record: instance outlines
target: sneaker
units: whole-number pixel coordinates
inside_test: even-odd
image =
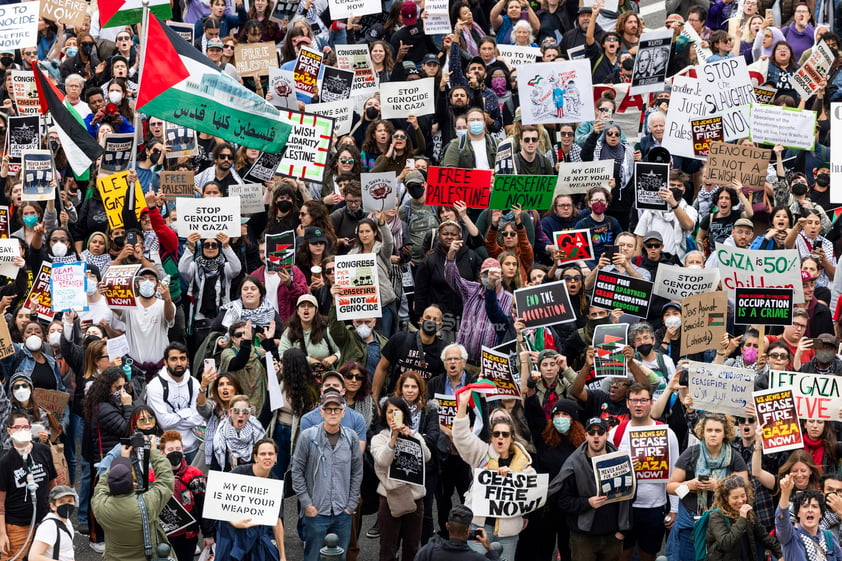
[[[380,531],[379,527],[375,526],[373,527],[367,531],[366,536],[367,538],[376,539],[380,537]]]
[[[90,542],[90,546],[92,550],[99,554],[103,554],[105,550],[105,544],[103,543]]]
[[[77,527],[76,532],[82,535],[89,536],[90,532],[89,527],[87,523],[82,524],[81,522]]]

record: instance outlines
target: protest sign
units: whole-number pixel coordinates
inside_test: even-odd
[[[721,116],[714,116],[695,120],[691,120],[691,126],[693,138],[693,148],[695,155],[701,158],[706,158],[710,150],[711,142],[724,142],[724,131]]]
[[[842,203],[842,102],[835,102],[830,104],[830,110],[828,114],[830,134],[830,174],[831,178],[830,191],[830,201],[833,203]]]
[[[285,29],[287,24],[296,14],[297,16],[299,9],[300,0],[276,0],[269,18],[271,21],[282,24]]]
[[[327,117],[334,119],[335,134],[340,137],[351,132],[353,113],[353,105],[346,100],[343,100],[330,102],[309,104],[305,104],[305,112]]]
[[[510,70],[517,66],[527,64],[536,63],[541,54],[539,47],[512,45],[497,45],[497,49],[499,53],[498,59],[502,59],[507,65]]]
[[[742,249],[717,243],[715,251],[721,273],[722,285],[728,292],[730,298],[734,298],[736,288],[788,288],[794,291],[794,304],[804,303],[803,287],[801,282],[800,261],[797,249],[771,251]]]
[[[272,96],[268,99],[272,105],[280,109],[297,109],[297,99],[295,95],[295,84],[293,72],[288,70],[282,70],[278,68],[269,68],[269,75],[268,93]]]
[[[590,188],[598,186],[608,188],[609,182],[613,175],[613,162],[609,160],[592,162],[560,162],[559,171],[555,189],[554,196],[562,194],[585,194]]]
[[[615,324],[597,325],[594,330],[593,341],[594,351],[594,373],[596,378],[613,377],[627,377],[627,361],[622,351],[628,343],[627,334],[629,323]]]
[[[637,54],[634,60],[631,83],[630,93],[635,94],[663,91],[673,36],[673,30],[663,28],[645,32],[640,36]]]
[[[586,229],[580,230],[570,230],[553,232],[553,240],[558,252],[557,262],[560,264],[573,261],[586,260],[590,260],[594,258],[594,253],[590,230]]]
[[[423,449],[418,439],[413,436],[398,435],[395,443],[393,460],[389,467],[388,478],[391,481],[396,481],[406,483],[417,486],[424,487],[425,483],[425,463],[423,455]]]
[[[17,70],[11,69],[12,85],[12,96],[19,115],[37,115],[40,110],[40,101],[39,99],[33,71],[29,70]]]
[[[136,265],[111,265],[102,277],[102,281],[105,286],[104,296],[108,307],[114,309],[132,309],[136,307],[137,303],[133,280],[142,265],[138,264]]]
[[[20,269],[15,263],[15,259],[21,255],[20,245],[17,239],[10,239],[7,234],[6,238],[0,239],[0,275],[13,279],[16,279]]]
[[[342,19],[353,18],[369,14],[376,14],[382,12],[382,7],[379,0],[327,0],[330,17],[333,21]]]
[[[523,124],[540,124],[590,121],[594,121],[594,104],[590,98],[592,84],[590,60],[558,61],[516,65],[519,87]]]
[[[119,358],[125,357],[130,353],[130,349],[127,337],[124,334],[117,337],[111,337],[107,339],[107,351],[111,361],[115,361]]]
[[[42,262],[41,266],[33,281],[29,292],[24,303],[23,307],[38,315],[39,318],[49,322],[52,321],[54,314],[52,307],[50,288],[50,278],[52,267],[52,263]]]
[[[830,69],[836,57],[835,53],[827,44],[823,39],[812,47],[810,55],[803,65],[794,73],[790,76],[790,82],[791,86],[802,98],[807,99],[813,96],[818,90],[823,79],[827,77]]]
[[[23,153],[33,151],[40,149],[40,117],[37,115],[26,116],[12,116],[8,117],[7,124],[8,148],[10,157],[19,161]]]
[[[85,0],[42,0],[40,8],[40,16],[45,19],[64,24],[75,29],[81,28],[84,22],[87,11],[89,7]]]
[[[278,59],[274,42],[268,41],[267,42],[249,43],[242,42],[235,45],[235,67],[239,76],[268,76],[271,68],[278,68]]]
[[[771,150],[758,148],[748,145],[736,145],[715,141],[710,144],[707,162],[705,181],[719,185],[730,185],[734,179],[739,180],[744,186],[757,189],[763,189],[766,181],[767,167],[771,154]]]
[[[638,209],[668,210],[668,205],[660,196],[661,190],[669,188],[669,181],[670,163],[662,163],[635,162],[635,173],[634,173],[636,197],[636,205]]]
[[[239,237],[241,233],[240,224],[241,215],[240,210],[240,199],[237,195],[228,197],[192,198],[177,198],[178,226],[180,236],[186,238],[192,233],[199,233],[203,239],[212,238],[218,233],[223,233],[231,237]]]
[[[575,321],[576,317],[571,304],[565,281],[559,281],[516,289],[514,295],[519,318],[524,322],[527,327],[532,328],[553,325]]]
[[[602,504],[612,503],[632,499],[636,492],[636,480],[632,460],[628,451],[617,451],[591,457],[596,483],[598,496],[605,496],[609,499]]]
[[[354,71],[354,80],[352,88],[352,96],[365,96],[373,94],[378,91],[379,80],[377,75],[373,70],[369,49],[367,44],[361,44],[359,45],[336,45],[335,50],[337,58],[337,66],[342,69]]]
[[[834,374],[812,374],[772,370],[769,376],[769,387],[780,389],[791,388],[794,396],[797,414],[800,419],[811,419],[829,421],[839,421],[839,412],[842,408],[842,379]]]
[[[367,173],[362,173],[360,177],[363,211],[369,213],[378,211],[394,209],[397,205],[397,181],[395,171],[387,171],[389,172]]]
[[[749,369],[717,364],[709,364],[701,362],[689,361],[688,369],[689,373],[689,392],[693,400],[693,409],[727,414],[737,416],[745,416],[745,405],[753,402],[752,394],[754,386],[755,371]]]
[[[317,51],[307,47],[302,47],[299,53],[293,72],[295,90],[310,99],[318,93],[317,84],[320,68],[323,59],[323,55]]]
[[[52,154],[50,150],[25,151],[22,155],[22,190],[21,199],[25,201],[44,201],[53,200],[56,195],[56,191],[52,184],[54,178],[54,174]]]
[[[273,272],[277,272],[286,269],[292,269],[295,259],[295,241],[296,237],[294,229],[276,234],[266,234],[265,239],[265,244],[266,266],[268,271]]]
[[[38,39],[39,2],[19,2],[19,3],[0,5],[0,20],[3,24],[0,33],[0,47],[11,52],[15,50],[37,45]]]
[[[78,262],[69,264],[57,263],[53,264],[50,280],[50,292],[53,312],[76,311],[83,311],[88,310],[86,291],[88,281],[86,275],[87,266],[85,262]]]
[[[63,415],[67,406],[70,396],[68,392],[35,387],[32,393],[39,407],[44,409],[49,412],[58,415]]]
[[[494,383],[496,390],[486,394],[486,400],[492,401],[509,398],[520,398],[520,390],[513,376],[510,366],[508,353],[504,353],[498,352],[490,348],[483,346],[481,352],[480,364],[481,370],[480,378],[488,380]]]
[[[793,293],[792,289],[770,288],[748,288],[736,287],[735,296],[736,303],[734,313],[734,323],[738,325],[773,325],[788,326],[792,324],[793,301]]]
[[[629,425],[627,429],[629,433],[629,453],[631,457],[637,459],[637,464],[635,468],[635,474],[638,480],[643,480],[651,482],[667,482],[670,476],[669,463],[670,463],[668,429],[667,425],[656,425],[644,427],[634,427]]]
[[[428,172],[425,204],[432,206],[452,206],[455,201],[464,201],[468,208],[483,209],[488,208],[489,202],[492,171],[487,170],[439,167],[429,166]]]
[[[177,197],[189,197],[191,198],[195,196],[194,171],[162,171],[160,174],[160,189],[159,193],[166,199],[171,200]]]
[[[453,27],[450,21],[448,0],[426,0],[424,7],[425,15],[423,19],[424,33],[430,36],[438,34],[447,35],[453,31]]]
[[[274,154],[262,152],[261,153],[242,178],[244,181],[261,182],[272,181],[282,159],[282,154]]]
[[[174,496],[172,495],[161,511],[159,517],[162,528],[166,536],[172,536],[178,532],[195,524],[196,521],[190,513],[184,508]]]
[[[549,478],[548,474],[525,473],[513,471],[504,476],[493,470],[478,468],[474,468],[473,473],[472,500],[471,507],[475,516],[503,518],[511,518],[525,515],[540,508],[546,503]]]
[[[804,448],[804,444],[792,389],[771,388],[766,390],[757,391],[753,394],[758,426],[762,428],[762,445],[764,454],[768,454]]]
[[[752,142],[772,144],[780,144],[788,148],[806,150],[812,150],[815,142],[815,129],[817,112],[782,106],[755,104],[751,107],[750,120],[751,131],[749,137]]]
[[[555,175],[498,175],[494,175],[494,182],[491,194],[489,209],[510,209],[514,205],[520,205],[523,209],[548,210],[552,205],[557,178]]]
[[[166,158],[176,158],[191,157],[196,155],[198,151],[197,138],[197,130],[167,122],[165,124]]]
[[[715,347],[722,339],[726,331],[726,321],[728,310],[726,293],[719,291],[687,295],[682,301],[681,345],[682,353],[687,354],[702,352]]]
[[[653,294],[671,300],[680,300],[691,295],[711,292],[715,290],[719,282],[719,272],[718,268],[704,269],[691,269],[684,267],[661,263],[658,267],[654,282]]]
[[[113,173],[120,172],[128,169],[132,151],[134,133],[128,133],[124,134],[108,134],[105,139],[104,153],[100,163],[100,171],[104,172]]]
[[[265,212],[264,197],[264,186],[260,183],[248,183],[236,184],[229,185],[229,195],[239,197],[240,201],[240,210],[241,216]]]
[[[661,145],[667,148],[673,156],[679,156],[689,158],[697,158],[693,145],[692,127],[690,121],[708,114],[699,83],[698,79],[679,75],[673,77],[673,84],[670,99],[670,109],[666,115],[664,136]]]
[[[603,10],[608,11],[617,11],[619,7],[619,0],[583,0],[582,6],[589,7],[599,7]]]
[[[232,522],[249,518],[253,525],[275,526],[282,514],[284,483],[282,479],[273,479],[212,470],[208,473],[206,492],[207,501],[202,514],[203,518]]]
[[[123,171],[97,179],[97,187],[101,196],[108,220],[110,229],[121,228],[125,225],[122,214],[125,201],[126,194],[128,190],[128,171]],[[134,187],[135,191],[136,210],[136,216],[139,221],[141,213],[146,206],[144,196],[139,181],[135,181]]]
[[[7,239],[10,237],[9,212],[9,207],[6,205],[2,205],[0,208],[0,239]]]
[[[334,131],[334,122],[332,118],[293,111],[281,111],[280,120],[291,125],[292,129],[277,170],[280,175],[321,183],[330,153],[329,149]]]
[[[378,283],[378,274],[377,255],[371,253],[340,256],[336,256],[335,262],[334,283],[338,290],[335,300],[337,319],[341,321],[352,319],[360,319],[381,317],[382,313]]]
[[[5,322],[0,322],[0,359],[2,359],[15,354],[15,350],[9,329],[8,323],[4,321]]]
[[[434,78],[423,78],[414,81],[392,82],[387,82],[380,85],[381,107],[381,119],[405,119],[408,115],[421,116],[434,114],[434,105],[435,91]]]
[[[355,72],[351,71],[329,66],[324,66],[321,81],[321,88],[319,94],[319,100],[325,102],[342,101],[346,103],[350,97]]]
[[[451,429],[452,427],[453,421],[457,413],[457,404],[455,396],[446,395],[438,393],[434,396],[438,405],[438,414],[439,424]]]
[[[696,69],[706,110],[699,114],[690,116],[701,117],[707,115],[721,115],[726,142],[749,136],[749,118],[750,104],[756,102],[752,85],[744,57],[738,56],[704,64]],[[674,109],[671,99],[670,110]]]
[[[702,47],[703,41],[699,35],[691,25],[682,25],[681,30],[680,37],[687,39],[691,44],[696,56],[696,59],[699,64],[705,64],[710,56],[712,56],[711,49]]]
[[[767,86],[755,86],[754,91],[757,103],[762,104],[771,104],[777,93],[777,89],[771,86]]]
[[[173,30],[190,45],[194,45],[194,32],[195,28],[193,24],[178,22],[171,20],[164,21],[164,23]]]
[[[615,273],[608,273],[600,271],[597,276],[593,291],[592,306],[613,310],[617,308],[624,310],[628,314],[643,318],[647,317],[653,286],[652,282],[625,276]]]

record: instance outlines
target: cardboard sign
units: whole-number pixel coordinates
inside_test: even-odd
[[[728,312],[727,295],[723,292],[716,292],[688,295],[682,301],[681,347],[684,354],[692,354],[714,348],[722,339],[726,331],[726,321]]]
[[[438,412],[439,424],[449,429],[452,429],[453,421],[456,416],[458,408],[455,397],[436,393],[435,398],[438,404]]]
[[[397,181],[395,171],[371,173],[362,173],[360,179],[362,195],[362,204],[364,212],[369,213],[378,211],[394,209],[397,205]]]
[[[590,230],[586,229],[580,230],[572,230],[553,232],[553,241],[558,250],[558,255],[557,262],[560,264],[577,261],[594,259],[594,253]]]
[[[33,72],[28,70],[17,70],[11,69],[12,83],[12,96],[19,115],[37,115],[40,111],[40,102]]]
[[[197,132],[193,129],[167,122],[165,123],[166,157],[169,158],[176,158],[193,157],[198,153]]]
[[[268,76],[270,69],[278,68],[278,59],[275,48],[274,42],[268,41],[267,42],[251,43],[238,43],[235,47],[235,65],[237,72],[240,76]]]
[[[334,122],[331,118],[292,111],[281,111],[280,119],[293,127],[277,169],[278,174],[290,177],[321,183],[323,178],[330,152],[330,147],[334,131]]]
[[[762,438],[763,454],[769,454],[804,448],[804,444],[792,389],[771,388],[766,390],[758,391],[753,394],[758,424],[763,430]]]
[[[528,46],[510,45],[497,45],[497,49],[499,54],[497,58],[505,62],[510,70],[517,66],[525,64],[531,64],[537,62],[541,54],[540,48]]]
[[[271,272],[277,272],[286,269],[291,269],[295,261],[295,244],[296,236],[294,230],[288,231],[276,234],[266,234],[265,241],[266,269]]]
[[[636,480],[632,460],[628,451],[617,451],[591,457],[597,489],[598,496],[606,496],[608,500],[604,504],[633,499],[636,493]]]
[[[202,514],[204,518],[233,522],[248,518],[256,525],[275,526],[282,513],[283,495],[283,480],[274,479],[210,470],[207,479],[206,496],[208,500]]]
[[[669,428],[665,425],[656,425],[645,427],[633,427],[629,425],[627,429],[629,433],[629,452],[631,457],[637,460],[637,465],[635,469],[635,474],[638,480],[644,480],[648,482],[668,482],[670,475],[669,439],[668,434]]]
[[[492,170],[483,170],[429,166],[428,172],[425,204],[432,206],[452,206],[457,201],[464,201],[468,208],[487,209],[489,204],[491,178],[493,174]]]
[[[49,412],[58,415],[64,415],[70,396],[68,392],[35,387],[33,390],[33,396],[39,407],[44,409]]]
[[[237,195],[228,197],[192,198],[179,198],[177,202],[179,236],[186,238],[193,232],[200,233],[203,239],[212,238],[218,233],[223,233],[231,237],[237,237],[241,236],[240,221],[241,217],[240,208],[240,199]]]
[[[669,181],[670,163],[662,163],[635,162],[635,172],[634,177],[635,181],[636,201],[637,209],[668,210],[668,205],[659,195],[662,189],[669,189]]]
[[[702,96],[698,79],[685,76],[675,75],[673,79],[673,84],[670,99],[670,109],[666,115],[664,136],[661,144],[669,149],[671,155],[697,159],[693,146],[692,128],[689,121],[710,114]]]
[[[25,201],[46,201],[54,199],[56,194],[52,183],[54,179],[54,166],[51,151],[47,150],[26,151],[22,156],[23,171],[22,176],[23,182],[21,199]]]
[[[575,321],[576,317],[572,307],[565,282],[561,280],[554,282],[516,289],[514,293],[518,315],[528,328],[548,326]]]
[[[319,96],[319,100],[323,102],[343,101],[346,102],[350,97],[355,72],[325,65],[322,73],[321,86]]]
[[[703,113],[691,116],[718,115],[722,116],[725,137],[726,142],[749,136],[749,119],[750,105],[756,102],[752,84],[743,55],[713,62],[709,62],[698,68],[697,72],[699,83],[706,109]],[[674,109],[671,102],[670,109]]]
[[[377,74],[373,70],[369,49],[367,44],[361,44],[359,45],[336,45],[335,50],[337,58],[337,66],[342,69],[354,71],[354,81],[352,87],[352,96],[365,96],[372,95],[378,91],[379,81]]]
[[[765,184],[768,163],[771,155],[771,150],[756,148],[752,146],[728,144],[723,142],[715,141],[710,144],[707,162],[705,181],[720,185],[730,185],[733,179],[738,179],[744,186],[756,189],[763,189]]]
[[[749,137],[753,142],[773,144],[781,144],[788,148],[807,150],[812,150],[815,143],[815,128],[817,116],[817,112],[787,107],[758,104],[752,105],[750,122],[751,130]]]
[[[166,200],[173,200],[178,197],[188,197],[193,198],[196,194],[194,180],[194,171],[162,171],[160,174],[160,189],[159,194],[163,195]]]
[[[100,162],[100,171],[109,174],[124,171],[128,169],[133,147],[133,133],[125,134],[110,134],[106,136],[103,156]]]
[[[635,64],[633,68],[630,93],[635,94],[663,91],[673,36],[673,30],[662,28],[652,31],[648,31],[642,34],[639,41],[637,54],[634,60]]]
[[[824,375],[772,370],[769,376],[769,382],[770,388],[782,389],[791,388],[794,396],[798,418],[803,419],[811,419],[829,421],[835,421],[839,419],[838,413],[842,407],[842,380],[834,374]]]
[[[0,21],[2,21],[2,29],[0,29],[0,42],[3,48],[10,51],[35,46],[38,41],[39,2],[19,2],[19,3],[0,5]]]
[[[724,130],[721,117],[717,116],[694,120],[691,120],[691,126],[693,138],[693,148],[695,155],[701,158],[707,158],[710,151],[711,142],[724,142]]]
[[[61,312],[73,310],[78,311],[87,311],[88,307],[86,291],[88,282],[86,274],[87,266],[86,262],[78,262],[70,264],[54,263],[50,279],[50,290],[53,312]]]
[[[15,349],[11,338],[8,323],[4,321],[0,323],[0,359],[2,359],[15,354]]]
[[[172,536],[178,532],[197,523],[190,513],[172,496],[164,506],[159,516],[162,529],[167,536]]]
[[[613,161],[609,160],[591,162],[561,162],[555,190],[554,195],[566,194],[570,195],[579,194],[586,194],[589,189],[597,186],[609,188],[609,182],[613,175]]]
[[[381,3],[377,0],[328,0],[328,7],[331,19],[335,20],[353,18],[369,14],[376,14],[382,12],[382,8]]]
[[[617,377],[627,377],[627,361],[622,351],[628,344],[628,323],[600,325],[595,327],[593,338],[593,345],[595,349],[594,358],[594,378]]]
[[[691,295],[713,292],[719,283],[720,274],[718,268],[704,269],[694,269],[673,265],[662,264],[658,265],[654,283],[653,294],[671,300],[681,300]]]
[[[262,182],[272,181],[282,159],[282,154],[273,154],[262,152],[261,153],[243,177],[243,181]]]
[[[234,184],[229,186],[229,195],[239,197],[241,206],[240,209],[241,216],[250,215],[265,212],[266,208],[263,202],[264,198],[264,185],[257,183],[244,183],[240,184]]]
[[[807,99],[813,96],[818,90],[823,79],[827,77],[830,69],[836,57],[832,49],[828,46],[823,39],[817,44],[813,45],[809,58],[805,62],[790,78],[790,82],[793,88],[802,98]]]
[[[268,92],[272,95],[269,100],[272,105],[280,109],[297,109],[297,99],[295,93],[295,85],[293,72],[288,70],[283,70],[276,68],[269,68],[269,77]]]
[[[792,324],[793,301],[793,291],[789,289],[751,288],[738,288],[736,290],[736,304],[734,312],[734,323],[738,325],[773,325],[788,326]]]
[[[109,227],[113,229],[125,227],[122,214],[126,195],[128,188],[127,171],[117,173],[97,179],[97,187],[100,193],[109,223]],[[136,215],[139,221],[143,209],[146,208],[145,199],[139,181],[135,181],[135,185]]]
[[[396,481],[406,483],[417,486],[424,487],[425,483],[425,463],[423,455],[423,449],[420,442],[414,437],[409,437],[402,435],[398,435],[395,444],[393,461],[390,465],[387,478],[391,481]]]
[[[111,265],[102,277],[102,281],[105,286],[105,292],[104,294],[107,306],[113,309],[134,309],[137,305],[136,295],[134,289],[134,279],[142,265],[138,264],[136,265]]]
[[[541,62],[516,66],[518,76],[523,124],[540,124],[590,121],[594,121],[594,104],[590,98],[592,87],[590,60],[579,60],[563,61],[559,60],[552,62]]]
[[[592,299],[592,305],[610,310],[618,308],[623,310],[628,314],[643,318],[647,317],[653,286],[652,282],[625,276],[613,272],[609,273],[600,271],[595,282]]]
[[[345,100],[321,103],[305,104],[305,112],[330,118],[334,120],[335,134],[340,137],[350,133],[353,119],[353,107],[346,98]]]
[[[481,352],[480,364],[481,368],[481,378],[493,382],[496,387],[496,391],[486,394],[486,400],[492,401],[509,398],[520,398],[520,390],[512,374],[510,366],[508,353],[504,353],[498,352],[490,348],[483,346]]]
[[[728,292],[730,298],[734,298],[736,288],[786,288],[794,290],[794,304],[804,303],[804,299],[800,268],[800,258],[796,249],[770,251],[742,249],[717,243],[715,250],[721,272],[722,285]]]
[[[24,152],[28,152],[35,151],[40,149],[40,117],[36,115],[26,115],[22,116],[9,116],[7,124],[7,143],[10,157],[19,161]]]
[[[307,47],[302,47],[295,65],[293,72],[295,86],[295,90],[310,99],[318,93],[318,89],[317,82],[323,58],[322,53]]]
[[[378,283],[378,274],[377,255],[372,253],[336,256],[335,263],[334,282],[339,291],[335,298],[335,303],[338,321],[381,317],[382,311]]]
[[[498,474],[496,470],[473,468],[473,499],[471,507],[475,516],[503,518],[511,518],[525,515],[540,508],[546,503],[549,478],[549,474],[529,474],[514,471],[505,476]]]
[[[688,366],[689,374],[689,392],[693,400],[693,407],[697,410],[714,412],[737,416],[745,416],[745,405],[753,402],[753,393],[755,373],[753,370],[722,365],[691,361]]]
[[[88,7],[88,3],[84,0],[42,0],[40,8],[40,15],[42,18],[66,24],[68,26],[78,30],[83,25]]]
[[[381,119],[392,119],[405,118],[409,115],[420,116],[434,114],[435,85],[434,78],[424,78],[413,81],[395,82],[382,83],[380,87],[381,97]]]
[[[557,177],[553,175],[495,175],[490,200],[489,208],[509,210],[514,205],[520,205],[523,209],[546,210],[552,207]]]
[[[39,318],[49,322],[54,316],[51,299],[50,286],[50,278],[52,267],[52,263],[42,262],[40,269],[34,279],[29,292],[24,303],[23,307],[38,315]]]

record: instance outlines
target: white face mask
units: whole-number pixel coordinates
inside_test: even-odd
[[[120,104],[123,98],[122,92],[118,91],[111,91],[107,93],[110,102],[116,105]]]
[[[61,339],[61,332],[51,332],[48,336],[48,340],[50,345],[52,346],[56,346],[60,345]]]
[[[668,328],[679,328],[681,325],[681,316],[670,316],[664,319],[664,325]]]
[[[692,269],[696,269],[698,270],[703,268],[702,266],[694,264],[690,264],[692,265],[689,265],[685,268]]]
[[[365,339],[369,337],[372,332],[372,328],[368,325],[364,324],[360,324],[355,327],[355,329],[358,335],[361,339]]]
[[[32,352],[40,351],[43,343],[41,337],[34,335],[30,335],[25,341],[26,348]]]
[[[144,280],[139,283],[139,292],[141,296],[146,298],[150,298],[154,296],[155,292],[156,283],[152,281],[148,280]]]
[[[66,256],[68,250],[68,246],[62,242],[56,242],[52,247],[52,252],[54,256],[58,257],[62,257]]]
[[[11,437],[14,442],[19,445],[24,445],[32,442],[32,433],[30,429],[23,429],[12,433]]]
[[[15,399],[20,403],[26,403],[29,399],[32,391],[28,388],[19,388],[13,392]]]
[[[98,290],[97,282],[89,279],[87,282],[86,294],[89,296],[92,296],[96,294]]]

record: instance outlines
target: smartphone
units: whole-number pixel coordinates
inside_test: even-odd
[[[204,368],[205,370],[210,369],[214,369],[216,365],[214,359],[210,358],[212,359],[204,359]]]
[[[415,160],[413,159],[407,159],[406,162],[406,168],[412,170],[416,169],[415,168]]]
[[[699,481],[709,481],[710,477],[709,475],[699,475],[698,478]]]
[[[395,421],[396,425],[401,426],[404,424],[404,419],[403,412],[399,410],[394,410],[393,413],[393,417]]]
[[[134,246],[133,245],[137,244],[137,233],[135,232],[128,232],[126,235],[126,244],[130,245]]]
[[[768,18],[773,18],[773,10],[771,9],[766,9],[765,12],[765,18],[770,19]]]
[[[604,250],[603,254],[609,261],[613,261],[614,254],[615,255],[618,251],[618,246],[613,245],[609,245],[604,248]]]

